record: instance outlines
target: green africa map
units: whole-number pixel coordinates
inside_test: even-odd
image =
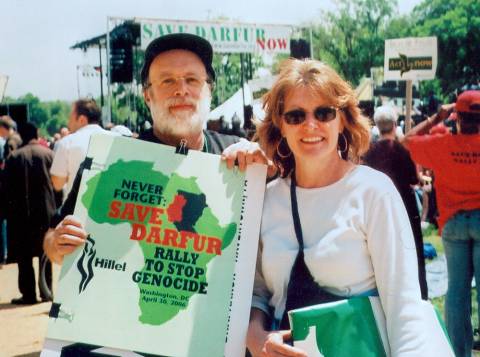
[[[220,356],[229,355],[227,344],[232,343],[238,346],[241,342],[231,342],[230,334],[244,336],[251,296],[259,222],[253,222],[257,226],[255,239],[246,234],[245,221],[249,182],[245,174],[235,170],[228,170],[218,156],[191,151],[187,155],[175,154],[174,148],[118,137],[99,135],[92,138],[88,155],[92,159],[88,170],[84,171],[75,213],[84,223],[89,236],[85,245],[66,258],[61,271],[58,290],[54,300],[56,309],[49,320],[48,338],[87,343],[167,356]],[[240,270],[239,260],[244,261],[248,256],[251,261]],[[258,168],[259,180],[264,180],[264,172]]]

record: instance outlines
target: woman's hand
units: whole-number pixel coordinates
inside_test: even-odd
[[[284,330],[282,331],[275,331],[268,333],[267,337],[262,348],[260,356],[263,357],[281,357],[285,356],[298,357],[307,357],[307,354],[303,351],[287,344],[284,342],[291,338],[291,330]]]
[[[307,354],[303,351],[287,344],[284,342],[291,338],[291,331],[289,330],[268,332],[264,329],[266,317],[264,313],[260,310],[252,308],[249,327],[247,334],[247,347],[253,357],[307,357]]]

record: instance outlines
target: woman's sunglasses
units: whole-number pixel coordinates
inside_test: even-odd
[[[289,111],[283,114],[283,117],[286,123],[290,125],[297,125],[303,123],[306,119],[307,112],[302,109],[297,109]],[[336,109],[332,107],[317,107],[313,112],[315,119],[321,122],[328,122],[336,118]]]

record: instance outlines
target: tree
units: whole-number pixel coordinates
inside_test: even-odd
[[[414,23],[410,15],[402,15],[404,16],[399,16],[391,19],[387,24],[385,29],[384,38],[387,39],[403,38],[412,36],[412,30],[414,26]]]
[[[249,54],[214,54],[213,65],[217,75],[214,92],[212,94],[212,107],[214,108],[221,104],[235,93],[239,89],[242,87],[242,64],[241,60],[243,60],[243,79],[244,83],[253,77],[253,75],[258,68],[263,64],[261,58],[258,56],[253,56]]]
[[[396,0],[338,0],[337,5],[337,11],[324,13],[320,23],[315,26],[314,37],[314,47],[317,52],[314,56],[328,63],[342,74],[348,80],[357,85],[362,77],[370,75],[370,68],[383,65],[385,31],[387,27],[387,21],[391,19],[397,4]]]
[[[412,36],[438,36],[438,57],[437,76],[444,96],[448,96],[452,92],[466,84],[478,84],[480,80],[480,63],[479,59],[480,53],[480,2],[472,0],[426,0],[414,8],[412,16],[415,25],[412,30]]]
[[[41,103],[47,112],[48,116],[47,122],[42,124],[41,129],[45,132],[52,136],[61,129],[60,128],[67,125],[69,115],[71,108],[70,103],[63,101],[56,100],[58,101],[46,102]]]
[[[29,116],[29,120],[39,128],[41,128],[48,120],[48,114],[44,107],[41,104],[39,98],[28,92],[25,96],[18,98],[17,102],[24,103],[28,105]]]
[[[71,106],[70,102],[61,101],[41,102],[40,99],[31,93],[27,93],[27,94],[16,99],[12,98],[6,98],[6,102],[11,104],[18,103],[27,104],[28,108],[28,120],[34,124],[39,128],[42,135],[52,135],[60,130],[59,129],[67,124]]]

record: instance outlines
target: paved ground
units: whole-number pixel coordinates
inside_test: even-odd
[[[10,304],[11,299],[20,296],[17,286],[18,269],[16,264],[3,265],[0,269],[0,357],[35,357],[39,356],[42,347],[46,332],[48,315],[51,303],[42,303],[34,305],[20,306]],[[54,268],[54,278],[58,273],[58,268]],[[38,264],[35,258],[35,266]]]
[[[11,299],[20,296],[17,286],[18,269],[16,264],[2,265],[0,271],[0,357],[38,357],[42,348],[44,339],[46,334],[48,315],[51,303],[44,303],[26,306],[19,306],[10,304]],[[59,270],[59,266],[54,266],[54,285],[58,276]],[[429,285],[432,284],[432,276],[429,276]],[[480,357],[480,353],[474,353],[474,356]],[[36,268],[38,263],[36,259],[34,261]]]

